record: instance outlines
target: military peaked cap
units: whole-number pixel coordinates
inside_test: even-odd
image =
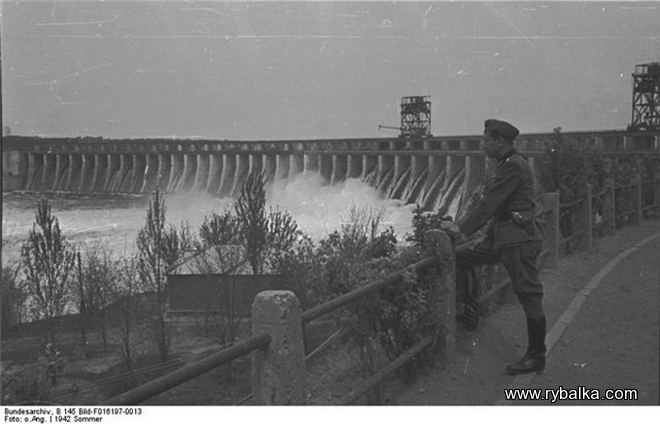
[[[507,122],[494,119],[489,119],[485,121],[484,135],[485,134],[491,135],[493,137],[501,137],[508,141],[512,141],[519,135],[519,130],[515,127]]]

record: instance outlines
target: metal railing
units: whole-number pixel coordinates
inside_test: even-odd
[[[544,212],[547,217],[549,235],[546,239],[546,246],[544,253],[550,253],[552,266],[556,266],[560,247],[574,245],[588,250],[591,246],[594,230],[599,229],[610,236],[618,226],[631,222],[636,225],[640,224],[645,212],[655,210],[660,212],[660,178],[656,177],[642,182],[640,177],[634,177],[630,183],[615,186],[613,179],[604,179],[604,188],[597,193],[593,195],[590,183],[586,185],[583,193],[577,198],[565,203],[559,204],[559,193],[545,193],[545,208]],[[570,224],[568,234],[561,234],[561,217],[567,217]],[[594,206],[596,202],[599,206],[594,214]],[[643,185],[648,188],[643,192]],[[595,220],[598,213],[598,222]]]
[[[417,262],[380,280],[368,284],[313,308],[303,313],[301,317],[302,322],[306,323],[350,304],[389,285],[399,281],[406,273],[420,271],[441,263],[442,255],[434,255]],[[350,404],[356,401],[390,374],[398,369],[426,348],[433,344],[435,340],[435,336],[427,336],[413,346],[402,353],[383,368],[368,378],[351,391],[342,401],[343,404]],[[445,334],[445,336],[453,337],[450,334]],[[451,245],[447,241],[446,246]],[[454,284],[452,279],[450,285]]]
[[[656,210],[656,217],[659,210],[660,212],[660,177],[654,177],[654,178],[647,180],[641,182],[641,200],[642,204],[641,209],[642,213],[644,213],[652,210]],[[647,203],[646,200],[650,200]]]
[[[641,215],[641,211],[636,206],[638,198],[638,192],[641,188],[639,178],[634,178],[632,182],[628,184],[625,184],[614,187],[615,195],[615,213],[614,217],[617,222],[626,221],[632,217],[633,218],[637,215]],[[622,210],[623,211],[616,212],[617,207],[623,202],[616,202],[617,198],[625,201],[622,203],[627,203],[627,207]],[[626,196],[617,196],[617,194],[622,192],[626,193]]]
[[[260,333],[248,339],[198,361],[192,363],[126,392],[106,400],[103,404],[110,405],[131,405],[143,402],[153,397],[242,356],[267,347],[273,338],[270,334]],[[308,310],[300,314],[300,325],[306,323],[345,306],[400,280],[406,273],[421,271],[439,263],[442,257],[438,254],[423,259],[380,280],[368,284]],[[428,336],[403,353],[384,368],[369,378],[359,386],[351,391],[344,402],[349,403],[353,402],[388,375],[400,367],[434,342],[436,338]],[[242,404],[254,396],[251,394],[237,403]],[[451,245],[447,236],[445,245]],[[449,330],[449,338],[454,333]]]
[[[575,200],[559,204],[559,211],[560,230],[563,224],[566,225],[570,228],[569,233],[566,237],[561,237],[559,241],[559,246],[564,247],[566,251],[569,251],[571,246],[571,242],[576,240],[586,233],[586,229],[580,225],[579,220],[575,218],[579,215],[578,211],[585,205],[585,201],[588,195],[586,194],[583,196],[579,197]],[[586,190],[590,190],[590,186],[588,186]]]
[[[422,260],[388,276],[381,280],[374,282],[368,284],[336,298],[328,301],[304,312],[301,317],[303,323],[306,323],[319,317],[349,304],[392,283],[399,281],[402,276],[409,272],[415,272],[427,268],[435,263],[439,261],[439,256],[433,256]]]
[[[271,342],[271,337],[269,334],[261,333],[212,355],[167,374],[126,392],[106,400],[103,404],[110,405],[132,405],[140,403],[207,372],[255,350],[266,347]]]

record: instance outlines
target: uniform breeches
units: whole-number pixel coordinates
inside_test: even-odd
[[[543,287],[539,279],[536,259],[541,249],[541,242],[531,242],[500,249],[493,249],[491,243],[480,243],[468,249],[456,251],[456,260],[459,283],[459,291],[464,297],[476,299],[478,290],[473,269],[477,266],[495,264],[501,262],[507,271],[512,283],[512,287],[528,318],[536,318],[544,315],[542,305]]]

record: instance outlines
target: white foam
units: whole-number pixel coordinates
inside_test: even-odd
[[[318,173],[302,173],[287,181],[281,180],[267,187],[267,206],[288,212],[296,221],[301,229],[317,242],[348,221],[352,209],[374,214],[383,211],[380,231],[392,226],[399,241],[403,242],[407,233],[411,231],[411,224],[414,205],[405,205],[400,201],[382,198],[374,188],[357,179],[349,179],[340,184],[328,185]],[[67,201],[53,201],[52,212],[59,220],[63,233],[75,245],[93,247],[100,244],[117,256],[134,252],[134,243],[138,230],[143,227],[146,219],[146,201],[135,202],[143,205],[117,205],[112,199],[100,197]],[[215,213],[222,214],[226,210],[233,210],[234,198],[218,198],[204,192],[189,192],[165,195],[166,223],[179,227],[182,222],[187,222],[196,236],[205,216]],[[8,203],[3,213],[3,263],[16,261],[20,254],[20,246],[27,236],[34,221],[34,209],[37,203],[32,195]]]
[[[278,206],[292,215],[302,230],[314,239],[319,240],[348,221],[351,209],[372,211],[376,213],[383,209],[382,231],[391,225],[401,241],[410,230],[414,205],[404,205],[400,201],[381,198],[376,190],[358,179],[348,179],[340,184],[328,185],[324,182],[321,176],[315,173],[303,173],[296,176],[290,181],[278,181],[270,187],[267,196],[268,204],[274,207]]]

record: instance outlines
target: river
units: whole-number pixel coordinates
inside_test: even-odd
[[[2,267],[14,265],[20,258],[20,248],[35,220],[34,214],[39,197],[47,197],[52,207],[52,212],[58,219],[64,234],[71,243],[82,250],[100,245],[116,256],[133,253],[136,233],[144,225],[149,195],[123,195],[113,194],[48,192],[48,193],[8,192],[3,194],[2,223]],[[404,205],[399,201],[380,198],[375,189],[356,179],[350,179],[338,185],[326,185],[318,174],[305,173],[288,182],[279,181],[267,189],[267,205],[287,211],[293,216],[301,229],[315,240],[321,239],[348,219],[351,208],[359,208],[375,212],[384,209],[384,218],[381,229],[393,226],[400,243],[411,229],[411,222],[414,205]],[[186,220],[196,232],[206,215],[222,212],[233,205],[233,198],[217,198],[205,193],[190,192],[165,195],[166,222],[177,225]]]

